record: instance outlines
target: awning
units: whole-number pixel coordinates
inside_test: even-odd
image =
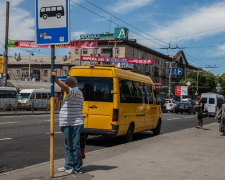
[[[42,88],[47,89],[51,89],[51,83],[47,82],[36,82],[28,81],[12,80],[7,80],[7,86],[10,87],[14,87],[18,89],[38,89]],[[55,83],[55,92],[61,92],[61,90],[59,86]]]

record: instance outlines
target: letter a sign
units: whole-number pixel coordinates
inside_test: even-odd
[[[128,35],[129,31],[127,28],[115,28],[115,37],[113,38],[118,39],[128,39]]]

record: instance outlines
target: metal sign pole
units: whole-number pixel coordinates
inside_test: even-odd
[[[51,102],[50,100],[51,104],[50,105],[51,109],[51,113],[50,130],[50,177],[52,178],[54,175],[54,85],[55,81],[54,76],[51,76]],[[55,67],[54,68],[55,64],[55,46],[53,45],[51,45],[51,72],[53,72]]]

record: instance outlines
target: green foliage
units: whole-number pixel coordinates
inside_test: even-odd
[[[191,82],[189,93],[190,95],[194,95],[194,94],[197,90],[197,75],[198,73],[198,92],[201,93],[212,92],[216,92],[216,87],[219,82],[221,84],[221,88],[225,90],[225,74],[221,75],[222,76],[217,75],[215,76],[210,72],[201,71],[197,73],[198,72],[194,71],[190,71],[187,75],[185,80],[180,81],[179,85],[186,86],[187,86],[186,84],[188,81]],[[224,94],[225,92],[225,91],[223,91],[219,94]]]

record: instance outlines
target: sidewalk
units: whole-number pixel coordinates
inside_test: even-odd
[[[54,179],[59,180],[69,180],[73,179],[86,180],[135,180],[139,179],[144,180],[212,180],[222,180],[225,176],[224,165],[225,167],[225,138],[218,130],[218,123],[213,123],[205,126],[205,130],[198,130],[194,128],[184,130],[152,137],[142,140],[116,146],[93,152],[87,153],[83,169],[84,174],[72,175],[68,175],[64,173],[57,172],[57,167],[63,167],[64,159],[55,160],[55,166]],[[0,180],[45,180],[49,179],[49,163],[44,163],[14,171],[0,174]]]
[[[50,111],[43,111],[45,110],[41,111],[35,111],[31,112],[33,111],[20,110],[16,112],[14,111],[0,111],[0,116],[13,116],[28,115],[37,115],[50,114]],[[55,110],[55,114],[57,114],[60,112],[57,110]]]

